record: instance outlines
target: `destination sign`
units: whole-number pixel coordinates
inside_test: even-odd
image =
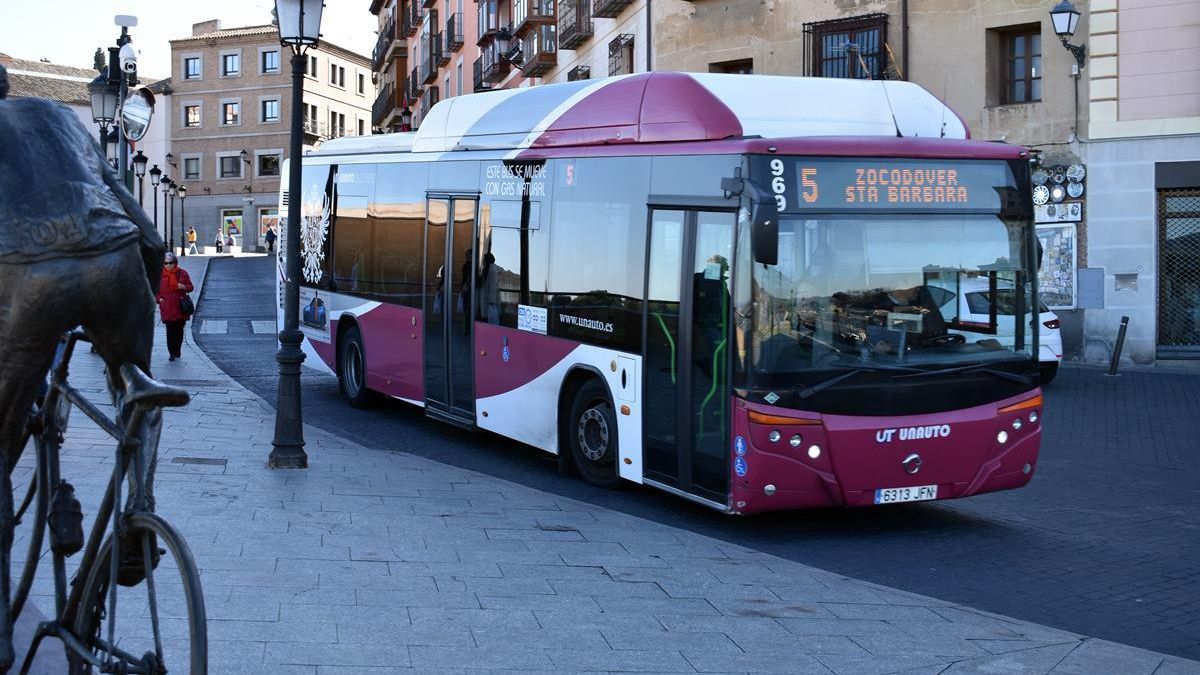
[[[1004,161],[941,161],[877,158],[855,159],[815,159],[788,157],[758,157],[753,172],[756,181],[771,191],[779,211],[884,209],[925,210],[964,209],[998,211],[1009,200],[1017,197],[1011,172]]]

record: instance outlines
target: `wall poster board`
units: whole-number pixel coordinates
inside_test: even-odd
[[[278,237],[280,231],[279,224],[279,216],[277,207],[264,207],[259,209],[259,235],[260,241],[265,241],[265,237],[268,227],[273,227]]]
[[[1042,261],[1038,279],[1038,290],[1041,300],[1051,309],[1075,309],[1077,288],[1077,248],[1076,227],[1074,223],[1038,224],[1036,228],[1037,237],[1042,249]]]

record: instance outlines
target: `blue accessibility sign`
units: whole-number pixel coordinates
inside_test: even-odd
[[[744,456],[746,453],[746,443],[744,438],[740,435],[735,438],[735,451],[737,456]]]
[[[508,362],[511,357],[510,349],[506,344],[502,350],[502,357],[504,362]]]
[[[744,457],[738,456],[735,460],[735,472],[738,477],[744,477],[748,470],[748,465]]]

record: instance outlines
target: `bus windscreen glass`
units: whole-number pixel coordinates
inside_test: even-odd
[[[818,391],[967,366],[1016,373],[1026,372],[1036,356],[1036,323],[1030,310],[1034,301],[1030,226],[1028,218],[1004,216],[1001,198],[1010,175],[1004,162],[946,169],[945,180],[962,182],[965,176],[981,177],[962,186],[967,191],[962,208],[914,208],[905,202],[897,208],[845,209],[844,181],[854,182],[859,166],[881,165],[872,161],[838,162],[839,170],[824,174],[840,194],[827,211],[813,207],[780,214],[778,265],[754,264],[749,286],[742,289],[738,304],[743,326],[751,327],[742,340],[746,383],[804,393],[804,407],[820,409]],[[843,384],[811,388],[853,370]],[[988,214],[981,206],[985,200],[991,204]]]

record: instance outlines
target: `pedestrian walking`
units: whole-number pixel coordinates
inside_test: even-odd
[[[215,241],[215,247],[218,254],[223,252],[224,246],[224,237],[221,231],[219,229],[216,234]]]
[[[175,253],[167,252],[165,256],[163,269],[157,298],[161,319],[166,326],[167,344],[170,362],[181,358],[184,326],[194,311],[194,306],[188,293],[193,290],[193,284],[186,270],[179,267]]]
[[[225,242],[225,246],[228,252],[232,254],[236,242],[232,234],[227,232]]]
[[[268,253],[274,253],[274,247],[277,236],[274,230],[273,226],[269,226],[265,235],[265,239],[267,243],[268,247]]]
[[[187,234],[188,248],[188,254],[199,254],[197,243],[197,233],[194,227],[189,226]]]

